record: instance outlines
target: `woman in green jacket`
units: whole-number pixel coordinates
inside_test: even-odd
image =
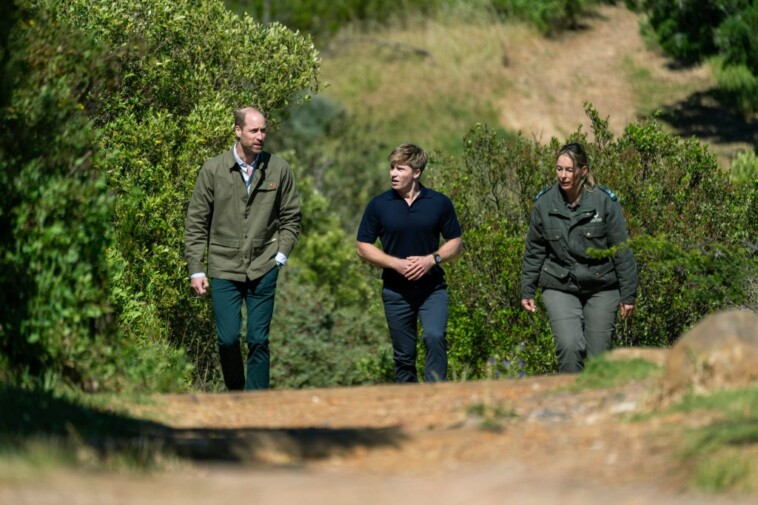
[[[637,287],[637,271],[633,254],[628,247],[623,247],[611,257],[594,258],[588,253],[589,249],[604,250],[623,243],[627,240],[626,224],[616,195],[608,189],[596,184],[589,168],[588,158],[583,146],[577,143],[570,143],[560,148],[556,163],[557,184],[544,190],[537,195],[526,240],[526,246],[522,264],[521,306],[532,313],[536,310],[535,293],[538,286],[543,290],[542,297],[550,319],[555,341],[560,372],[576,373],[583,369],[585,358],[595,356],[610,348],[614,332],[617,308],[622,318],[630,316],[634,309]]]

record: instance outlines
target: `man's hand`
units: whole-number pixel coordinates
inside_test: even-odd
[[[206,293],[209,287],[209,284],[206,276],[205,275],[191,278],[191,286],[194,291],[197,295],[202,296]]]
[[[433,255],[427,255],[425,256],[411,256],[406,259],[407,263],[403,274],[408,280],[413,281],[421,279],[432,269],[435,264]]]

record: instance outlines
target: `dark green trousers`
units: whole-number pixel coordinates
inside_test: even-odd
[[[555,290],[543,290],[543,298],[550,320],[555,340],[560,373],[579,373],[584,367],[585,358],[596,356],[611,348],[615,327],[615,320],[620,301],[619,290],[602,291],[585,295],[577,295]]]
[[[216,278],[211,279],[211,293],[215,317],[220,359],[225,384],[229,390],[245,390],[264,389],[269,388],[270,368],[269,333],[274,307],[278,268],[274,268],[259,279],[242,282]],[[246,340],[248,349],[247,364],[247,379],[243,367],[240,346],[243,299],[246,303],[247,315],[247,323]]]

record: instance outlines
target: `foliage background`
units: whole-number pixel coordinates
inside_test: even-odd
[[[386,23],[423,23],[426,17],[457,15],[526,19],[546,35],[575,26],[596,1],[470,2],[447,0],[318,2],[289,0],[269,5],[271,20],[296,12],[312,15],[268,24],[250,17],[264,2],[236,2],[236,15],[219,1],[136,0],[132,2],[3,0],[3,10],[0,139],[1,229],[0,380],[25,387],[153,391],[220,390],[210,301],[190,296],[182,254],[184,212],[201,162],[232,144],[232,110],[249,103],[268,111],[274,121],[270,147],[289,161],[297,175],[304,208],[303,235],[280,280],[273,330],[273,384],[277,387],[310,387],[386,382],[391,378],[391,353],[379,298],[379,272],[360,262],[354,252],[354,232],[367,199],[386,187],[385,161],[397,124],[379,125],[347,113],[344,105],[320,93],[319,54],[309,33],[324,43],[348,20],[376,30]],[[578,130],[566,139],[586,142],[598,179],[620,195],[642,275],[637,317],[619,325],[619,345],[665,346],[706,313],[732,305],[755,306],[758,167],[746,153],[731,178],[724,174],[707,146],[666,133],[654,117],[631,124],[615,139],[599,112],[586,104],[593,126],[591,134]],[[532,197],[551,181],[552,159],[562,139],[542,143],[490,127],[486,104],[450,110],[467,128],[444,130],[448,118],[428,122],[429,113],[403,116],[404,136],[413,131],[440,141],[427,174],[429,184],[448,193],[455,201],[464,229],[465,254],[447,267],[451,290],[450,349],[451,375],[458,380],[555,372],[552,338],[543,310],[532,316],[518,309],[520,259]],[[717,43],[715,56],[736,82],[752,82],[750,63]],[[679,19],[674,3],[660,2],[661,19]],[[724,89],[742,107],[742,85]],[[722,42],[740,29],[724,26]],[[653,1],[637,8],[653,9]]]

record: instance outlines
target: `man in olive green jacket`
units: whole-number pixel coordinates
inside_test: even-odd
[[[292,171],[285,161],[263,150],[267,124],[264,115],[256,109],[249,107],[235,111],[235,131],[238,141],[231,149],[206,162],[201,169],[188,207],[185,224],[185,252],[193,291],[202,296],[211,288],[221,364],[225,383],[229,390],[260,389],[269,387],[269,329],[273,311],[278,270],[285,264],[298,239],[301,219],[300,201]],[[247,308],[247,337],[248,351],[246,380],[240,348],[241,310],[243,298]],[[204,264],[207,249],[208,277]]]

